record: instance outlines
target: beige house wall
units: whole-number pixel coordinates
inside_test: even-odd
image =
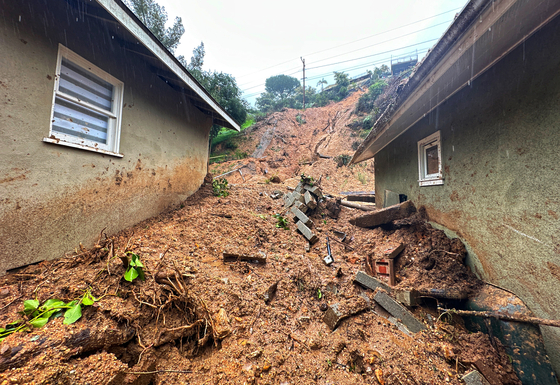
[[[73,22],[74,15],[65,8],[65,2],[49,2],[48,9],[38,1],[31,6],[26,2],[5,4],[0,20],[0,207],[0,274],[10,269],[38,261],[60,257],[78,247],[80,242],[87,247],[92,246],[103,229],[112,234],[179,204],[199,188],[207,171],[208,141],[211,119],[197,109],[177,91],[173,89],[157,76],[154,70],[160,63],[123,48],[119,43],[123,38],[106,27],[103,21]],[[123,158],[42,142],[49,133],[55,71],[59,42],[124,83],[124,100],[120,147]]]

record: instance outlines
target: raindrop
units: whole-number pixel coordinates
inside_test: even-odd
[[[77,23],[79,19],[76,17],[76,21]]]
[[[21,15],[19,15],[19,22],[21,22]]]
[[[112,39],[114,39],[114,36],[112,36]]]

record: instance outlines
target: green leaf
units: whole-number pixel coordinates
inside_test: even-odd
[[[125,272],[124,277],[127,281],[131,282],[136,278],[139,276],[138,271],[133,267],[129,267],[129,269]]]
[[[140,260],[139,256],[135,254],[132,254],[130,265],[136,267],[144,267],[144,266]]]
[[[39,306],[39,301],[37,300],[28,300],[24,301],[24,314],[30,314],[34,312]]]
[[[145,281],[145,277],[142,267],[140,267],[136,268],[136,269],[138,273],[138,276],[140,280]]]
[[[56,308],[59,308],[65,306],[65,304],[62,300],[56,299],[49,299],[39,308],[44,311],[49,310]]]
[[[34,320],[29,321],[29,324],[36,328],[40,328],[44,326],[49,320],[49,317],[43,316],[43,317],[32,319]]]
[[[81,318],[82,314],[81,310],[81,306],[78,302],[65,312],[63,324],[67,324],[65,325],[71,324],[75,322]]]
[[[82,304],[86,306],[90,306],[94,304],[94,301],[86,295],[82,299]]]

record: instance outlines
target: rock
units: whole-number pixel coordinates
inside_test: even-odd
[[[462,380],[468,385],[490,385],[490,384],[484,377],[481,373],[475,370],[473,370],[462,377]]]
[[[277,282],[271,285],[263,295],[264,300],[266,304],[270,303],[274,297],[276,293],[279,281],[277,281]]]
[[[275,199],[275,200],[280,198],[283,197],[284,193],[278,190],[274,190],[272,194],[269,196],[273,199]]]
[[[332,218],[334,219],[338,219],[341,209],[340,199],[332,199],[328,200],[326,205],[327,211],[327,215]]]
[[[214,332],[215,338],[219,339],[223,339],[227,337],[231,332],[231,328],[227,314],[224,308],[220,308],[220,309],[214,320],[214,328],[215,328]]]
[[[342,320],[351,316],[368,308],[369,307],[367,303],[362,297],[356,297],[350,300],[342,301],[331,305],[325,313],[323,320],[331,330],[334,330]]]
[[[282,181],[280,177],[276,175],[273,176],[268,180],[272,183],[281,183]]]

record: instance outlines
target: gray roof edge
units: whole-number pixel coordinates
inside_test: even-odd
[[[94,0],[101,6],[120,24],[141,42],[152,54],[169,68],[174,73],[206,103],[215,112],[228,124],[226,127],[240,131],[240,126],[231,116],[228,112],[224,110],[204,88],[188,71],[178,60],[153,34],[136,16],[121,0]]]
[[[468,29],[473,22],[484,10],[488,6],[492,3],[492,0],[472,0],[464,6],[460,13],[427,55],[420,63],[414,73],[403,88],[398,94],[396,104],[391,108],[387,108],[378,119],[372,130],[353,155],[350,164],[358,163],[369,159],[375,155],[368,157],[362,156],[364,153],[377,138],[381,136],[389,124],[391,118],[405,101],[415,90],[425,78],[441,60],[455,43]]]

